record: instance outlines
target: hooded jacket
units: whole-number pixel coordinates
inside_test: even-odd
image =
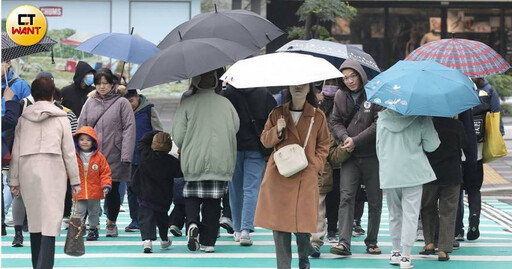
[[[62,105],[71,109],[76,116],[80,117],[81,110],[87,99],[87,94],[91,91],[95,89],[93,86],[87,86],[84,90],[80,86],[86,74],[90,72],[95,73],[95,71],[90,65],[83,61],[79,61],[76,67],[76,70],[73,79],[73,83],[65,87],[61,90],[63,100]]]
[[[360,75],[362,83],[361,93],[355,103],[352,97],[350,91],[343,83],[340,91],[335,94],[334,101],[334,108],[329,123],[336,140],[343,142],[350,136],[353,140],[355,147],[351,155],[357,157],[375,157],[375,140],[376,124],[378,116],[378,112],[383,108],[367,101],[366,94],[364,90],[364,86],[367,82],[367,76],[362,66],[356,61],[348,58],[342,65],[340,70],[351,68]],[[358,103],[359,109],[353,114],[353,112],[356,108]],[[355,116],[350,119],[351,115]]]
[[[110,190],[112,185],[111,171],[106,159],[99,149],[99,140],[93,128],[88,126],[83,126],[74,134],[74,139],[80,176],[80,183],[82,191],[78,195],[78,200],[91,199],[96,199],[100,200],[104,198],[103,191],[105,188]],[[78,139],[81,134],[85,134],[89,136],[93,139],[93,148],[92,146],[93,153],[90,157],[88,167],[84,167],[84,164],[80,156],[81,150],[78,145]]]
[[[140,155],[140,162],[138,167],[134,174],[130,187],[137,196],[145,205],[149,205],[154,208],[160,209],[166,212],[169,210],[173,197],[173,186],[174,178],[182,177],[179,160],[165,152],[152,151],[151,146],[154,137],[159,132],[153,131],[144,135],[137,145],[137,149]]]
[[[377,125],[376,143],[376,150],[379,161],[379,169],[380,189],[401,188],[417,186],[436,180],[436,176],[430,165],[425,152],[433,152],[439,147],[440,143],[437,133],[430,117],[414,116],[405,116],[389,109],[379,113]]]

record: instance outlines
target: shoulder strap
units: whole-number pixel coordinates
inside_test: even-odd
[[[120,97],[121,99],[121,96],[119,96],[114,99],[114,100],[103,112],[96,120],[94,123],[95,124],[89,125],[89,126],[93,127],[94,129],[96,125],[101,118],[109,109]]]
[[[8,86],[11,87],[12,87],[12,85],[20,78],[18,77],[15,78],[8,82]]]
[[[316,112],[316,108],[314,108],[314,112],[312,118],[311,118],[309,127],[305,142],[304,146],[303,148],[305,149],[308,142],[309,138],[312,128],[313,125]]]
[[[354,109],[351,114],[348,118],[346,122],[346,126],[344,127],[348,128],[349,125],[353,119],[355,115],[356,115],[360,108],[360,104],[357,101],[359,100],[356,100],[354,107]]]

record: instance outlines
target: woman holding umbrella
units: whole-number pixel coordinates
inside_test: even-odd
[[[274,109],[270,114],[261,137],[261,142],[265,147],[279,149],[287,145],[295,144],[304,145],[311,120],[313,119],[310,135],[305,148],[305,153],[309,164],[305,169],[289,177],[285,177],[279,173],[274,158],[275,150],[269,159],[260,191],[255,216],[255,225],[273,230],[274,240],[276,248],[277,269],[291,268],[291,233],[295,233],[299,255],[299,269],[310,268],[308,256],[315,252],[310,243],[310,234],[317,232],[318,204],[319,195],[318,182],[318,174],[322,173],[329,146],[329,133],[325,116],[321,110],[316,108],[318,104],[314,92],[314,87],[310,84],[289,86],[289,93],[286,97],[287,103]]]

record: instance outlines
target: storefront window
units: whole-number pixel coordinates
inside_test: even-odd
[[[389,8],[389,22],[390,54],[389,65],[392,65],[398,61],[402,60],[416,48],[428,42],[441,39],[441,14],[440,9],[416,8]]]
[[[385,63],[385,29],[384,8],[358,8],[358,16],[349,22],[339,18],[337,20],[333,25],[331,31],[332,36],[340,43],[358,45],[362,49],[373,57],[382,70]]]

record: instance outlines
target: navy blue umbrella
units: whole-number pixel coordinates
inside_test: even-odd
[[[156,54],[160,51],[156,46],[156,45],[142,38],[128,34],[118,33],[104,33],[93,37],[85,41],[75,49],[82,51],[104,56],[132,63],[140,64],[142,63]]]
[[[355,46],[342,44],[340,43],[315,39],[309,40],[294,40],[289,42],[277,50],[277,52],[292,52],[308,54],[325,59],[339,69],[342,63],[347,59],[353,59],[359,62],[363,67],[367,75],[368,79],[371,79],[379,74],[380,70],[375,61],[370,55]]]

